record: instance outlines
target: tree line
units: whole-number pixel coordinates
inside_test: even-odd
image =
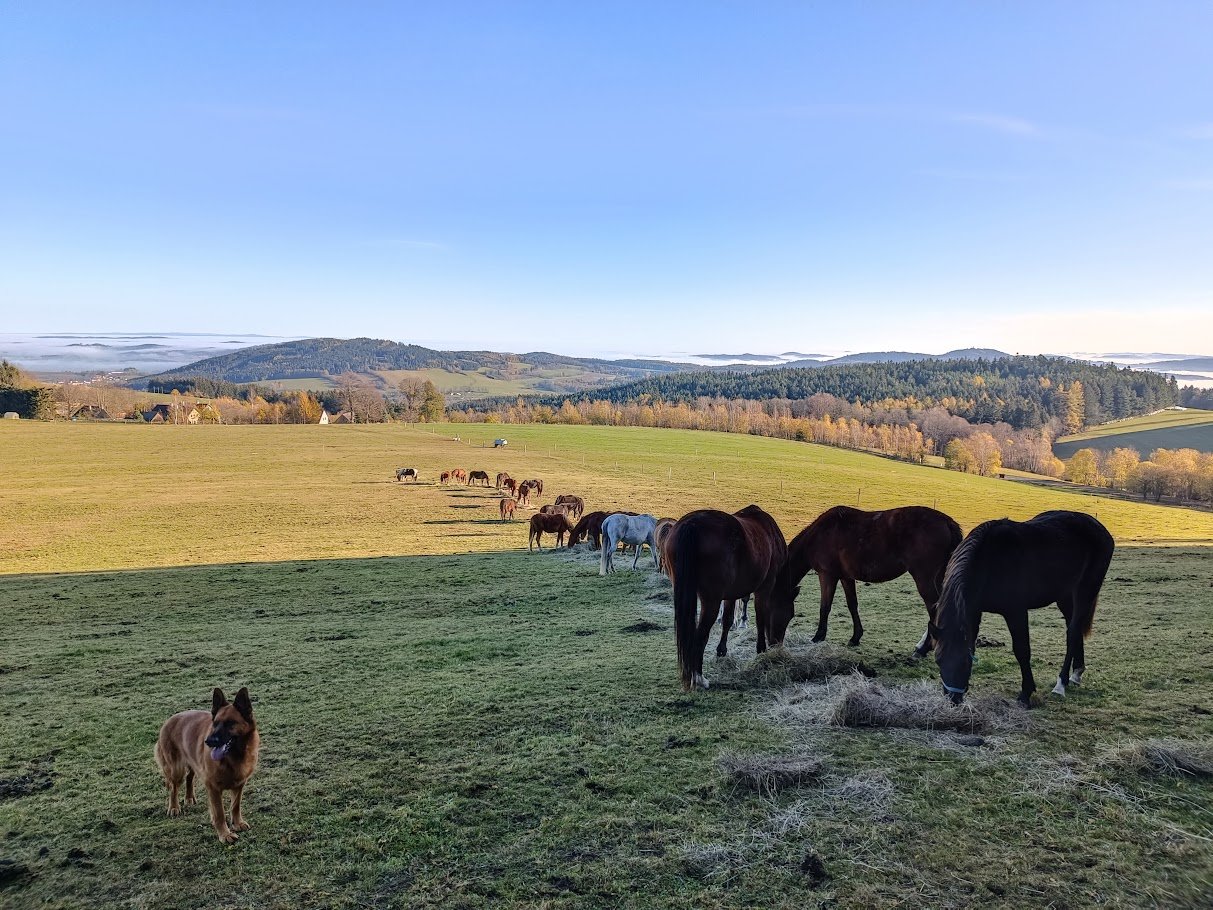
[[[1144,461],[1136,449],[1124,447],[1107,452],[1091,448],[1079,449],[1065,465],[1064,479],[1080,484],[1124,490],[1158,502],[1166,495],[1180,501],[1213,502],[1213,453],[1205,453],[1192,449],[1155,449]]]
[[[702,371],[655,376],[571,397],[572,402],[603,400],[620,404],[632,401],[688,402],[704,398],[730,400],[801,400],[825,393],[850,402],[876,403],[891,402],[921,407],[942,406],[952,414],[978,424],[1006,423],[1017,429],[1045,427],[1054,419],[1080,426],[1148,413],[1179,402],[1179,389],[1176,380],[1154,373],[1055,357],[1017,356],[996,359],[924,360],[854,364],[806,368],[761,370],[749,373]],[[1081,412],[1076,414],[1070,392],[1076,384],[1082,385]],[[543,403],[559,407],[559,399],[546,398]]]

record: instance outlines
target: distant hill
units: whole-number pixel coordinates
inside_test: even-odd
[[[1204,372],[1213,371],[1213,357],[1203,356],[1186,358],[1154,361],[1140,365],[1148,369],[1168,372],[1177,370],[1182,371]]]
[[[1012,356],[996,349],[968,348],[950,351],[938,355],[925,353],[897,351],[864,352],[851,354],[829,359],[803,359],[784,363],[777,366],[793,368],[806,368],[855,364],[880,363],[904,363],[917,361],[968,360],[977,359],[996,360]]]
[[[179,381],[185,386],[194,377],[238,383],[281,384],[290,388],[331,388],[333,378],[352,372],[385,389],[405,379],[430,379],[443,391],[467,400],[496,395],[570,393],[667,372],[694,369],[694,365],[643,359],[612,360],[569,357],[546,352],[518,354],[483,351],[442,351],[392,341],[366,338],[314,338],[250,347],[198,361],[130,383],[143,388],[150,382],[161,384]]]

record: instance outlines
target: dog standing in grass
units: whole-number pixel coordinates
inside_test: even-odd
[[[211,712],[196,710],[180,712],[169,718],[161,728],[155,750],[155,757],[169,792],[166,812],[173,817],[180,815],[179,789],[184,779],[186,805],[196,804],[194,785],[196,776],[207,791],[212,825],[221,842],[231,844],[237,840],[237,832],[251,828],[242,816],[241,801],[243,788],[255,770],[259,746],[259,737],[247,688],[240,688],[233,702],[229,704],[221,688],[214,688]],[[222,795],[225,790],[232,791],[230,828],[225,813]]]

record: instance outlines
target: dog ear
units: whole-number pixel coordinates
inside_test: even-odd
[[[247,687],[242,687],[237,694],[234,700],[233,705],[246,720],[252,721],[252,709],[250,697]]]
[[[226,698],[221,688],[217,687],[213,689],[212,708],[212,716],[216,715],[227,703]]]

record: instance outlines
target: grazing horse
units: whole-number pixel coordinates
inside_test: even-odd
[[[500,472],[496,475],[495,482],[495,487],[500,490],[503,486],[503,482],[507,480],[513,480],[507,472]]]
[[[504,498],[499,501],[500,516],[502,521],[509,520],[513,520],[516,512],[516,504],[512,499]]]
[[[824,512],[788,544],[788,557],[773,596],[781,611],[792,606],[783,602],[810,569],[817,572],[820,588],[819,622],[812,641],[819,642],[826,638],[829,615],[837,586],[841,582],[854,626],[849,645],[858,646],[864,631],[858,610],[856,581],[880,583],[891,580],[909,572],[928,611],[928,623],[932,620],[948,560],[964,536],[958,524],[944,513],[918,505],[871,512],[838,505]],[[913,651],[916,658],[925,656],[933,645],[929,628]]]
[[[630,515],[622,513],[613,513],[602,522],[602,541],[600,563],[600,575],[605,575],[613,571],[613,556],[618,543],[632,544],[637,546],[632,568],[636,568],[643,544],[647,543],[653,556],[655,569],[658,565],[656,544],[654,538],[656,519],[650,515]]]
[[[488,487],[490,482],[488,472],[481,470],[473,470],[470,474],[467,481],[468,485],[479,482],[484,486]]]
[[[936,658],[944,688],[954,702],[960,703],[969,685],[978,630],[983,613],[1001,613],[1007,624],[1022,680],[1019,702],[1027,707],[1036,688],[1030,662],[1028,612],[1056,602],[1066,622],[1066,653],[1053,693],[1065,696],[1067,683],[1079,686],[1085,667],[1084,638],[1090,635],[1098,597],[1115,548],[1113,538],[1101,522],[1086,514],[1069,511],[1046,511],[1023,523],[1005,519],[987,521],[974,529],[956,550],[949,562],[935,616]]]
[[[570,516],[579,520],[584,512],[584,500],[580,497],[569,494],[557,496],[555,503],[558,505],[565,505],[569,506]]]
[[[584,539],[589,539],[592,545],[592,549],[597,549],[601,546],[602,524],[609,515],[614,514],[636,515],[632,512],[609,513],[605,511],[594,511],[583,515],[574,528],[569,538],[568,546],[573,547]]]
[[[562,546],[564,542],[564,535],[573,529],[566,514],[561,512],[553,513],[537,513],[531,516],[528,540],[528,550],[530,550],[533,544],[542,550],[541,541],[542,534],[546,532],[556,534],[557,547]]]
[[[466,471],[462,469],[453,469],[450,473],[451,479],[454,481],[461,481],[466,484],[468,481],[468,475]]]
[[[715,510],[696,510],[682,517],[670,532],[666,545],[674,588],[675,631],[682,685],[686,689],[710,686],[703,674],[703,655],[721,603],[754,595],[758,653],[782,642],[790,618],[791,602],[786,620],[774,615],[771,594],[788,553],[785,537],[774,519],[757,505],[751,505],[733,514]],[[717,652],[720,657],[727,653],[727,638],[732,611],[728,611]]]
[[[543,481],[540,479],[531,479],[524,482],[531,485],[539,495],[543,495]]]
[[[443,471],[440,475],[440,484],[444,485],[452,480],[452,475],[450,471]]]
[[[398,482],[410,477],[415,483],[419,478],[419,472],[414,468],[411,467],[407,468],[398,468],[396,472],[396,479]]]
[[[659,570],[662,574],[669,575],[665,546],[669,534],[678,519],[666,517],[657,520],[655,531],[655,540],[657,545]]]
[[[519,503],[523,505],[529,505],[529,501],[530,495],[534,488],[531,481],[524,481],[516,487],[516,496]]]
[[[571,517],[569,505],[561,503],[562,504],[548,504],[540,507],[539,512],[542,514],[549,514],[558,513]]]
[[[501,488],[510,495],[515,495],[517,485],[513,478],[506,476],[501,484]]]

